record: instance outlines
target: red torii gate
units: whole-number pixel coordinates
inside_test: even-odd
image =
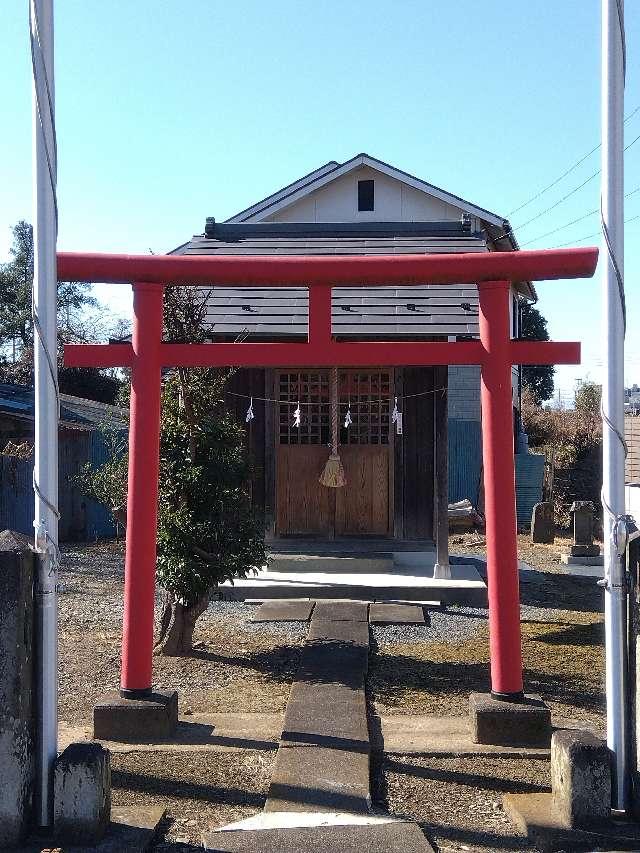
[[[121,696],[139,699],[151,693],[159,455],[161,368],[180,366],[288,367],[480,364],[492,695],[514,699],[523,693],[517,552],[511,374],[511,364],[579,364],[580,344],[510,340],[509,292],[512,281],[592,277],[597,264],[597,248],[468,254],[384,256],[215,256],[151,256],[59,253],[58,278],[62,281],[131,283],[135,299],[132,344],[65,345],[65,364],[77,367],[131,367],[129,458]],[[166,285],[308,286],[309,328],[307,343],[236,343],[180,344],[162,342],[163,290]],[[471,283],[478,284],[480,340],[459,342],[401,342],[391,341],[335,342],[331,325],[331,287]]]

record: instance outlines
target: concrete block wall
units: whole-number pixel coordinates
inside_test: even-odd
[[[480,422],[480,369],[476,366],[448,366],[448,380],[449,384],[448,395],[448,415],[450,420],[460,420]]]
[[[26,538],[20,534],[5,530],[0,533],[0,848],[19,846],[29,830],[34,779],[33,651],[33,591],[35,559]]]

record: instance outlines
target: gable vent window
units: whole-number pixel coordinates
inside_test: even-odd
[[[358,181],[358,211],[374,211],[374,180],[370,179]]]

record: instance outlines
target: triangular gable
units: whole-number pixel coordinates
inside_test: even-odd
[[[365,153],[361,153],[341,165],[331,162],[228,219],[229,223],[252,222],[259,222],[300,201],[312,193],[350,173],[365,166],[396,180],[481,220],[489,225],[501,227],[505,226],[506,220],[502,217],[467,201],[457,196],[392,166]]]

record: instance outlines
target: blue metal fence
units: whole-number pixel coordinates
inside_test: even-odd
[[[86,431],[66,430],[61,432],[59,451],[59,502],[61,515],[59,527],[60,541],[88,541],[115,536],[116,530],[110,513],[106,508],[84,496],[73,480],[87,461],[99,464],[107,459],[107,449],[102,434],[98,431]],[[34,462],[32,458],[25,460],[3,454],[0,458],[0,529],[11,529],[29,535],[33,534],[34,500],[32,482]]]
[[[478,506],[479,498],[480,481],[482,466],[482,449],[481,426],[479,422],[468,420],[449,419],[448,424],[449,437],[448,442],[449,462],[448,466],[449,480],[449,502],[455,502],[468,498],[474,506]]]
[[[449,502],[455,502],[468,498],[475,507],[479,505],[482,465],[482,447],[481,424],[476,421],[450,419],[448,423],[449,433]],[[542,500],[544,473],[544,456],[530,453],[516,453],[515,458],[517,519],[519,525],[530,524],[534,504]]]

